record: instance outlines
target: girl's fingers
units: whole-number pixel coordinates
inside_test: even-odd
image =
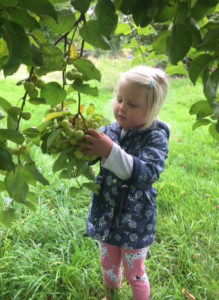
[[[100,133],[97,131],[93,129],[88,129],[86,136],[88,134],[89,135],[97,138],[98,137],[100,136]]]

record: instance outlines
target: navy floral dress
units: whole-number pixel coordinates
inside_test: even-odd
[[[101,242],[132,250],[137,249],[144,248],[152,244],[155,238],[156,214],[156,204],[155,206],[156,191],[151,185],[158,180],[160,173],[164,170],[165,160],[168,155],[168,149],[169,129],[165,124],[159,121],[155,121],[150,128],[143,130],[129,130],[123,138],[120,138],[122,129],[117,123],[113,123],[109,126],[102,127],[101,131],[111,138],[111,140],[119,145],[124,150],[133,157],[133,170],[131,178],[127,180],[121,180],[112,172],[100,166],[100,172],[96,178],[96,183],[100,185],[100,190],[98,195],[93,194],[89,208],[87,223],[87,232],[89,236]]]

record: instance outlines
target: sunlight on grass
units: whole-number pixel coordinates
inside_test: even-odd
[[[188,113],[190,106],[195,102],[203,99],[202,85],[198,84],[194,87],[187,78],[180,79],[170,79],[170,88],[168,97],[159,118],[169,124],[171,133],[169,144],[169,156],[166,162],[166,169],[154,186],[158,192],[156,203],[158,212],[156,240],[149,250],[146,267],[151,286],[151,300],[169,299],[173,300],[184,299],[182,288],[186,289],[198,299],[212,300],[219,298],[218,283],[218,257],[217,250],[219,246],[218,239],[218,202],[219,198],[218,173],[219,161],[218,156],[219,144],[209,136],[208,127],[202,127],[192,132],[192,125],[196,119]],[[71,198],[68,193],[68,189],[72,182],[60,181],[57,172],[54,176],[51,170],[53,162],[52,158],[42,154],[39,148],[32,148],[31,153],[45,177],[49,179],[51,185],[44,187],[40,186],[34,187],[39,197],[37,213],[32,213],[22,207],[18,207],[19,219],[8,231],[0,226],[0,299],[37,299],[57,299],[68,300],[100,299],[104,296],[99,260],[97,243],[86,236],[85,225],[90,196],[88,191],[84,190],[76,198]],[[95,103],[95,112],[102,113],[112,120],[111,100],[113,96],[113,91],[120,72],[129,68],[128,61],[99,60],[97,63],[103,74],[102,82],[98,85],[100,90],[97,98],[82,96],[84,104]],[[22,87],[16,87],[13,80],[0,80],[1,88],[0,95],[16,105],[23,92]],[[22,126],[26,127],[41,123],[44,114],[48,107],[38,107],[27,105],[33,115],[30,121],[23,121]],[[131,293],[126,282],[123,282],[119,300],[126,300],[131,299]],[[0,127],[5,123],[1,121]]]

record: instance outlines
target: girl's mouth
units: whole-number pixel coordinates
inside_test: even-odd
[[[118,119],[121,120],[125,120],[125,117],[120,115],[118,115]]]

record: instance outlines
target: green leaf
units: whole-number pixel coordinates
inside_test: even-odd
[[[93,97],[98,96],[98,91],[97,87],[90,87],[90,85],[86,84],[82,84],[81,80],[75,80],[73,84],[72,85],[73,89],[81,93],[88,95],[95,96]]]
[[[144,35],[149,35],[155,32],[155,29],[150,25],[149,25],[144,28],[139,28],[137,29],[138,33],[138,35],[142,35],[146,36]]]
[[[87,183],[83,183],[82,186],[93,192],[93,193],[98,195],[98,194],[100,187],[100,186],[93,182],[85,182]]]
[[[172,29],[171,34],[167,41],[167,51],[169,59],[172,64],[177,64],[177,62],[183,59],[186,55],[190,48],[192,44],[192,39],[191,34],[187,27],[182,24],[174,24]]]
[[[97,19],[97,24],[100,29],[101,33],[109,39],[110,39],[110,37],[111,33],[115,31],[118,21],[118,17],[115,10],[114,4],[109,0],[99,0],[96,5],[95,8],[95,12]]]
[[[31,30],[35,29],[40,27],[38,21],[37,23],[36,19],[29,15],[27,11],[22,8],[17,7],[15,8],[11,8],[6,11],[8,12],[10,19],[10,21],[17,23],[23,27],[27,28]]]
[[[4,63],[6,63],[9,55],[9,51],[8,50],[6,41],[2,38],[0,38],[0,58],[2,61],[3,66],[2,64],[3,67]],[[1,64],[0,66],[1,68]]]
[[[45,34],[42,30],[36,29],[34,29],[31,33],[34,38],[41,44],[45,44],[47,41]]]
[[[36,15],[40,16],[47,15],[57,20],[57,13],[52,4],[47,0],[39,0],[35,1],[25,0],[19,0],[18,6],[35,13]]]
[[[20,203],[24,203],[26,201],[26,197],[29,189],[28,185],[24,178],[24,168],[19,166],[17,166],[15,170],[15,172],[11,172],[6,175],[5,181],[5,185],[10,197],[15,201]]]
[[[192,129],[193,130],[194,130],[201,126],[204,126],[209,124],[212,123],[210,120],[206,119],[202,119],[197,121],[193,124]]]
[[[71,187],[69,190],[69,194],[72,198],[73,197],[80,192],[81,192],[81,188],[77,187]]]
[[[30,43],[29,38],[28,38],[24,29],[21,25],[17,24],[14,23],[13,25],[14,31],[15,31],[20,43],[20,47],[21,53],[20,60],[21,60],[20,62],[30,66],[34,65],[32,58],[32,53],[30,47]]]
[[[2,112],[1,110],[0,113],[0,120],[4,119],[5,117],[5,116]]]
[[[3,181],[0,181],[0,192],[7,190],[6,189],[5,185]]]
[[[29,55],[31,58],[33,66],[39,66],[43,65],[43,58],[39,48],[35,47],[34,45],[30,44],[29,51]],[[24,59],[23,61],[25,62]]]
[[[211,103],[217,98],[217,93],[219,82],[219,69],[217,69],[208,77],[207,81],[204,84],[204,93],[210,104]]]
[[[214,112],[214,117],[215,119],[219,119],[219,102],[213,102],[212,104],[213,114]]]
[[[17,6],[18,0],[0,0],[0,6],[9,7],[13,7]]]
[[[17,127],[18,117],[15,118],[14,116],[13,118],[9,115],[8,114],[7,121],[7,128],[9,129],[16,130]]]
[[[90,60],[83,58],[78,58],[80,59],[76,59],[73,63],[76,69],[81,73],[87,78],[90,80],[93,79],[95,79],[99,81],[101,80],[101,74],[100,72]]]
[[[61,153],[60,154],[54,163],[52,169],[54,173],[66,168],[67,168],[68,164],[67,162],[68,158],[68,157],[65,151],[64,151]]]
[[[22,134],[15,130],[11,129],[0,129],[0,135],[6,139],[7,139],[17,144],[22,144],[24,141],[25,140]]]
[[[52,131],[49,135],[47,139],[47,148],[49,148],[60,134],[62,131],[62,129],[60,128],[58,129],[56,129]]]
[[[152,47],[155,53],[158,54],[166,54],[167,50],[166,49],[166,43],[167,39],[170,35],[170,32],[168,31],[162,31],[164,32],[160,32],[155,40],[152,44]]]
[[[66,91],[56,82],[50,82],[47,84],[45,84],[41,90],[41,92],[40,97],[45,98],[46,102],[46,104],[48,104],[52,106],[59,104],[65,100],[66,96]]]
[[[207,50],[214,51],[219,49],[219,29],[217,28],[215,29],[209,30],[206,34],[202,42],[198,45],[197,49],[206,51]]]
[[[90,0],[71,0],[71,3],[74,8],[82,13],[85,13],[88,9],[90,4]]]
[[[200,55],[194,59],[192,61],[188,69],[188,72],[190,79],[193,82],[194,86],[198,78],[210,63],[213,59],[213,58],[211,55],[207,54],[202,54]]]
[[[185,23],[185,22],[189,15],[189,10],[188,3],[186,2],[179,2],[177,6],[177,9],[175,17],[176,23]]]
[[[131,33],[131,29],[128,23],[120,23],[119,25],[118,23],[115,31],[114,34],[117,35],[124,34],[122,35],[127,35]]]
[[[201,119],[205,117],[213,114],[212,108],[210,106],[207,101],[201,101],[194,103],[191,107],[189,112],[191,115],[195,114],[197,115],[197,119]]]
[[[30,127],[32,128],[27,128],[22,130],[22,133],[27,136],[31,138],[36,138],[39,134],[39,130],[35,127]]]
[[[48,16],[43,16],[42,18],[42,22],[46,24],[51,31],[55,33],[62,34],[69,32],[73,28],[75,21],[75,17],[72,11],[70,10],[65,10],[67,9],[56,12],[58,13],[58,22],[57,22],[52,18]]]
[[[127,15],[132,14],[135,5],[138,0],[131,0],[133,1],[127,0],[123,0],[122,4],[120,6],[120,10],[123,14]]]
[[[6,76],[11,75],[17,71],[20,65],[22,54],[22,48],[19,37],[18,36],[14,28],[16,24],[11,23],[7,21],[4,21],[4,25],[2,26],[3,36],[4,40],[7,42],[7,46],[9,53],[10,56],[8,61],[7,62],[4,66],[3,71],[4,69],[4,75]]]
[[[43,66],[41,66],[42,72],[43,70],[45,74],[49,72],[62,70],[64,66],[64,60],[62,51],[54,45],[47,43],[40,45],[40,49],[42,53],[43,57]]]
[[[168,64],[165,70],[166,73],[170,76],[177,74],[178,75],[185,75],[186,77],[187,73],[187,72],[185,68],[184,67],[183,63],[181,61],[176,64],[178,65],[172,65]]]
[[[7,151],[1,148],[0,149],[0,170],[9,171],[15,170],[14,169],[15,167],[10,155]]]
[[[5,210],[1,210],[0,213],[0,221],[2,224],[8,228],[11,226],[12,222],[14,222],[16,218],[15,210],[11,208],[9,208]]]
[[[99,27],[98,26],[97,21],[93,20],[91,20],[84,24],[82,28],[79,31],[80,34],[83,39],[89,44],[90,44],[95,47],[98,48],[105,50],[109,50],[110,48],[110,46],[108,40],[103,35],[101,32]]]
[[[48,0],[53,4],[58,4],[67,2],[70,0]]]
[[[76,160],[76,176],[78,176],[82,175],[85,170],[87,169],[88,165],[89,164],[85,161],[81,160]]]
[[[162,23],[160,22],[165,22],[171,20],[175,15],[177,7],[177,2],[174,0],[168,0],[166,1],[160,1],[159,6],[159,11],[155,18],[154,17],[155,22]]]
[[[93,181],[95,179],[95,175],[91,167],[89,166],[83,171],[82,175],[84,176],[88,179]]]
[[[192,8],[190,12],[191,17],[198,21],[204,18],[208,13],[211,8],[211,3],[213,4],[214,1],[200,1],[200,0],[196,2],[196,3]]]
[[[44,185],[49,185],[49,183],[47,179],[42,175],[36,167],[34,162],[33,162],[29,164],[24,165],[26,166],[25,167],[31,174],[36,180]]]
[[[37,130],[41,133],[43,133],[47,128],[51,126],[52,122],[53,121],[46,121],[48,122],[44,122],[37,127]]]
[[[149,13],[148,12],[149,8],[151,8],[152,2],[152,0],[145,1],[143,0],[139,0],[135,5],[132,13],[134,22],[138,26],[144,27],[151,23],[153,16]]]
[[[196,48],[196,46],[200,43],[201,39],[201,34],[200,29],[198,25],[195,21],[195,20],[191,18],[189,19],[185,22],[185,26],[187,27],[191,34],[192,40],[192,47]]]
[[[218,141],[219,141],[219,133],[217,132],[216,125],[215,123],[214,123],[210,125],[209,128],[209,132],[212,136],[212,137]]]
[[[0,106],[7,114],[8,112],[9,108],[10,110],[11,105],[8,101],[1,97],[0,98]]]

